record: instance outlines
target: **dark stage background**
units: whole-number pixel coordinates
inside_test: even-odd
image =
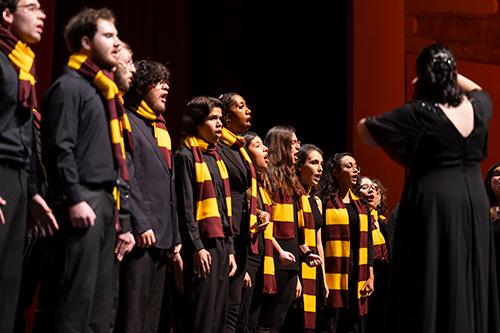
[[[69,18],[84,6],[99,8],[104,5],[115,12],[120,38],[131,45],[135,60],[148,59],[168,63],[173,75],[168,103],[167,121],[175,143],[180,139],[180,121],[184,106],[191,97],[198,95],[217,96],[224,92],[234,91],[242,95],[252,110],[254,130],[263,137],[272,126],[286,124],[296,127],[299,140],[319,145],[328,155],[348,148],[347,132],[348,74],[348,40],[349,30],[348,23],[349,1],[315,2],[308,5],[302,2],[249,0],[219,0],[175,1],[145,0],[140,2],[119,0],[93,1],[41,0],[47,11],[47,26],[42,43],[39,48],[45,55],[40,60],[41,92],[60,74],[68,56],[63,38],[63,28]],[[44,66],[43,61],[51,62],[51,66]]]
[[[236,91],[244,97],[253,111],[253,130],[264,136],[270,127],[281,124],[296,126],[298,138],[303,142],[315,143],[325,151],[326,157],[345,150],[353,152],[365,175],[378,177],[389,189],[389,207],[398,202],[404,179],[404,170],[378,149],[363,145],[356,134],[355,125],[361,117],[379,114],[402,104],[413,97],[413,87],[410,83],[415,74],[415,57],[423,47],[433,42],[443,43],[452,49],[458,61],[458,70],[478,83],[492,96],[494,105],[500,105],[500,16],[498,0],[398,0],[348,0],[303,2],[276,0],[145,0],[141,1],[117,0],[96,1],[40,0],[47,13],[46,26],[42,42],[36,46],[38,70],[38,89],[41,94],[60,72],[68,57],[62,36],[62,30],[68,19],[84,6],[100,7],[105,5],[116,13],[120,37],[132,46],[137,60],[146,58],[168,63],[173,75],[168,105],[167,121],[176,144],[180,136],[180,120],[186,102],[195,95],[217,96],[223,92]],[[500,159],[500,122],[495,111],[490,126],[489,157],[482,165],[483,170]]]

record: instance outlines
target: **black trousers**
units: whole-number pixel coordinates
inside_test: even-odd
[[[229,295],[228,308],[225,329],[225,333],[230,333],[235,332],[238,324],[238,320],[240,313],[240,308],[242,300],[243,284],[243,279],[245,274],[246,268],[248,246],[247,235],[243,236],[239,236],[234,239],[235,253],[235,257],[237,265],[237,270],[234,276],[230,278],[229,285]]]
[[[16,323],[14,333],[26,333],[26,322],[25,313],[31,306],[37,294],[37,290],[39,287],[37,307],[35,313],[37,318],[36,321],[40,326],[45,320],[44,316],[46,315],[49,304],[46,303],[48,296],[42,293],[50,290],[54,290],[58,277],[54,275],[54,251],[55,241],[54,237],[35,237],[32,229],[27,232],[23,263],[23,271],[18,306]],[[33,332],[46,332],[43,325],[39,328],[33,326]]]
[[[58,289],[55,293],[56,297],[53,322],[53,332],[68,333],[85,333],[109,332],[113,307],[113,281],[114,247],[116,234],[114,217],[115,209],[113,196],[108,191],[84,189],[84,196],[96,215],[95,225],[85,229],[71,227],[67,207],[61,207],[56,210],[57,217],[61,227],[61,236],[58,253],[57,264],[61,271]]]
[[[17,169],[7,165],[0,164],[0,180],[2,184],[0,187],[0,196],[7,202],[5,206],[0,206],[5,218],[5,224],[0,224],[0,332],[9,333],[13,331],[20,288],[26,225],[27,221],[27,180],[25,170],[21,168]]]
[[[166,270],[166,251],[158,248],[141,248],[135,247],[124,259],[121,265],[120,272],[120,282],[118,304],[118,309],[115,332],[146,333],[157,333],[158,331],[163,301]]]
[[[259,325],[259,320],[264,300],[264,296],[262,292],[263,288],[263,263],[257,259],[253,259],[249,257],[247,263],[246,270],[249,274],[252,282],[252,286],[248,288],[243,289],[241,305],[240,306],[240,314],[238,319],[237,332],[242,333],[256,332]]]
[[[278,293],[271,298],[270,305],[271,316],[270,317],[270,332],[279,332],[283,325],[288,311],[294,299],[298,276],[298,272],[294,270],[277,270],[275,273],[277,283]]]
[[[229,256],[226,239],[212,239],[204,241],[205,249],[210,253],[212,260],[210,273],[204,278],[195,278],[193,272],[193,252],[185,253],[186,262],[185,271],[186,275],[185,284],[185,291],[187,299],[187,308],[185,312],[185,332],[202,333],[218,333],[224,331],[227,310],[229,291]]]

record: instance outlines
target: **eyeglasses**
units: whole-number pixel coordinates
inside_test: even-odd
[[[380,190],[379,186],[374,184],[366,184],[368,183],[361,185],[360,188],[362,190],[367,190],[372,189],[374,191],[379,192]]]
[[[24,8],[24,12],[27,13],[29,12],[34,13],[45,13],[45,11],[39,4],[31,3],[29,4],[21,5],[17,5],[17,8]]]
[[[301,142],[299,140],[295,139],[293,140],[291,140],[290,143],[292,146],[301,145]]]

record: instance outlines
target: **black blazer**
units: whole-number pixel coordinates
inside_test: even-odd
[[[241,221],[244,219],[248,219],[248,205],[246,195],[246,190],[251,186],[251,177],[249,168],[238,150],[235,150],[223,143],[219,141],[217,148],[221,158],[224,162],[228,171],[231,191],[232,203],[232,221],[233,231],[235,236],[242,235],[248,235],[248,221]]]
[[[151,127],[141,118],[129,110],[127,111],[132,130],[132,135],[134,142],[134,150],[131,156],[128,156],[127,161],[130,176],[131,194],[131,215],[132,231],[134,235],[138,235],[150,229],[154,231],[156,239],[155,248],[169,249],[181,242],[178,223],[174,170],[169,170],[158,147]]]

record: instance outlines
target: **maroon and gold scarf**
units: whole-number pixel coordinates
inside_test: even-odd
[[[343,308],[349,306],[348,301],[349,288],[357,288],[358,307],[359,315],[365,315],[368,311],[368,301],[366,297],[362,297],[360,291],[369,278],[368,255],[368,230],[369,216],[366,208],[361,202],[357,196],[349,190],[350,199],[354,206],[359,216],[359,252],[357,286],[349,286],[350,243],[349,215],[344,203],[338,196],[333,195],[326,201],[324,214],[326,230],[325,231],[325,269],[326,279],[330,292],[328,299],[328,303],[335,308]]]
[[[377,209],[371,209],[370,213],[372,218],[372,228],[373,250],[373,260],[388,261],[388,254],[386,242],[385,238],[382,233],[380,228],[380,224],[385,223],[386,217],[378,213]],[[378,226],[374,223],[378,222]]]
[[[14,66],[18,73],[18,100],[22,107],[26,109],[31,109],[34,114],[34,122],[38,129],[40,127],[41,116],[37,109],[37,101],[35,85],[36,81],[35,66],[35,54],[28,46],[17,38],[8,30],[0,26],[0,51],[4,52]]]
[[[67,66],[76,71],[86,79],[90,81],[101,93],[106,101],[106,108],[108,112],[108,117],[110,129],[110,137],[112,145],[114,158],[120,169],[120,176],[127,184],[129,181],[129,176],[126,164],[126,151],[132,151],[133,147],[133,143],[131,133],[131,128],[128,117],[125,113],[120,93],[118,88],[113,80],[113,74],[102,70],[85,55],[80,53],[75,53],[70,56]],[[115,196],[117,210],[120,211],[120,189],[115,187],[113,195]],[[117,218],[116,227],[117,231],[121,230],[120,222],[118,218],[119,214],[117,214]]]
[[[236,135],[224,127],[222,131],[221,141],[233,149],[238,151],[246,163],[250,171],[251,177],[251,181],[249,207],[249,212],[250,214],[249,219],[250,247],[253,254],[258,254],[258,239],[256,232],[258,223],[257,218],[257,179],[255,169],[251,160],[247,152],[244,147],[245,142],[244,138]]]
[[[267,190],[260,184],[258,184],[259,195],[261,199],[263,206],[263,210],[268,213],[269,213],[271,217],[269,225],[266,228],[264,232],[264,248],[263,285],[263,293],[268,294],[277,294],[277,284],[275,276],[275,272],[274,257],[273,255],[274,251],[272,239],[273,239],[273,232],[272,209],[272,201],[270,196]]]
[[[295,236],[295,225],[294,202],[298,205],[297,220],[299,231],[298,239],[300,244],[306,244],[310,249],[316,253],[316,235],[314,217],[312,213],[309,198],[305,195],[301,195],[298,200],[294,200],[294,197],[279,193],[274,193],[273,210],[274,230],[275,238],[280,239],[293,239]],[[306,263],[301,263],[301,272],[303,291],[304,315],[304,327],[308,329],[315,329],[316,307],[316,267],[309,267]]]
[[[135,107],[133,111],[148,121],[148,122],[153,129],[153,133],[158,147],[164,159],[169,170],[172,170],[172,160],[171,143],[171,139],[168,131],[166,127],[166,122],[162,114],[155,113],[145,101],[141,100],[139,106]]]
[[[223,238],[225,237],[222,225],[222,221],[217,202],[217,198],[215,189],[210,172],[203,156],[203,152],[214,156],[222,179],[223,179],[227,213],[230,226],[232,213],[231,200],[231,196],[228,173],[225,165],[216,150],[214,145],[210,145],[202,139],[192,136],[187,136],[184,141],[184,145],[192,152],[194,161],[196,182],[198,191],[195,206],[195,216],[202,238]]]
[[[67,65],[70,68],[75,70],[100,90],[107,103],[107,107],[111,139],[115,159],[120,168],[120,175],[125,181],[129,180],[128,172],[125,161],[126,157],[126,149],[132,150],[132,141],[130,124],[127,116],[124,111],[123,105],[120,100],[120,94],[118,88],[113,80],[113,74],[102,70],[85,55],[80,53],[76,53],[71,55]]]

